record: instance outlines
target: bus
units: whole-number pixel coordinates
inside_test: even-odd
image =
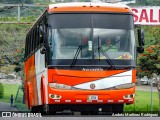
[[[109,113],[123,113],[124,104],[133,104],[135,96],[136,69],[136,51],[143,51],[142,41],[143,35],[140,28],[138,33],[139,43],[140,46],[137,49],[135,40],[134,23],[134,16],[131,10],[128,6],[114,3],[115,4],[107,3],[76,3],[61,3],[49,5],[43,13],[30,29],[26,35],[24,68],[25,78],[24,82],[25,90],[25,101],[27,108],[31,110],[31,112],[38,112],[52,114],[66,110],[82,112],[80,114],[90,114]],[[106,48],[102,47],[107,44],[110,43]],[[110,39],[110,42],[106,42],[106,39]]]

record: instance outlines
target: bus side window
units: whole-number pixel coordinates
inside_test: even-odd
[[[32,50],[32,54],[34,52],[35,48],[35,27],[33,28],[32,39],[32,48],[33,46]]]
[[[33,34],[34,32],[33,36],[34,35],[33,39],[34,37],[34,42],[33,40],[34,46],[34,52],[36,49],[36,40],[37,42],[36,37],[37,39],[36,32],[36,25],[33,30],[34,31]]]
[[[38,36],[37,41],[37,46],[39,49],[40,43],[40,25],[38,23],[37,30],[37,38]]]
[[[33,39],[34,37],[33,42],[33,47],[34,45],[33,49],[35,53],[36,47],[36,25],[33,30],[34,31],[33,34]]]
[[[35,48],[35,38],[34,34],[35,32],[33,27],[32,34],[32,54],[34,52]]]
[[[35,47],[36,51],[38,47],[38,28],[37,30],[38,26],[36,24],[35,31]]]
[[[30,31],[30,37],[29,44],[30,44],[29,47],[30,45],[29,50],[29,54],[31,54],[32,48],[32,31]]]
[[[40,25],[40,33],[39,38],[40,36],[40,42],[39,40],[41,46],[43,44],[44,36],[44,26],[42,22]]]
[[[30,53],[28,54],[31,54],[32,50],[32,32],[31,30],[30,37]]]
[[[40,34],[39,32],[40,36],[39,34],[40,38],[40,45],[42,45],[45,41],[46,27],[45,23],[46,17],[47,16],[43,16],[42,21],[41,19],[39,30],[40,28]]]
[[[33,51],[33,30],[31,30],[31,54]]]

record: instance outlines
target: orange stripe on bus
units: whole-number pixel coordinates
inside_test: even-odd
[[[49,13],[56,12],[64,12],[62,13],[69,12],[116,12],[121,13],[119,12],[130,13],[131,11],[131,10],[127,8],[123,9],[125,8],[110,7],[106,7],[100,6],[102,7],[98,6],[89,6],[85,7],[83,6],[81,7],[77,6],[75,7],[71,6],[73,7],[67,6],[69,7],[55,7],[48,10]]]

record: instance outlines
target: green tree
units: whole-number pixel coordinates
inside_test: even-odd
[[[0,99],[3,98],[4,94],[4,88],[2,83],[0,83]]]
[[[138,72],[138,77],[142,78],[144,76],[148,76],[146,77],[151,78],[153,75],[153,73],[157,75],[160,75],[160,27],[154,27],[156,26],[152,27],[148,26],[143,28],[145,29],[145,46],[144,53],[138,55],[138,68],[137,66]]]
[[[21,76],[22,80],[23,78],[23,74],[24,64],[23,66],[24,58],[24,48],[20,48],[22,49],[18,49],[15,54],[14,57],[14,63],[16,66],[14,70],[15,70],[15,73],[16,71],[18,75]]]
[[[25,39],[26,32],[27,32],[31,25],[9,25],[5,24],[0,26],[0,57],[0,65],[1,63],[0,71],[6,71],[7,73],[12,72],[13,72],[15,66],[16,68],[17,64],[14,64],[15,61],[21,64],[22,64],[24,53]],[[5,59],[1,59],[4,57],[2,56],[8,56],[8,58],[10,58],[12,62],[11,62],[7,64],[7,63]],[[8,69],[4,69],[5,66]]]

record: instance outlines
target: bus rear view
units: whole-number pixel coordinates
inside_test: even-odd
[[[38,102],[34,105],[29,104],[31,108],[39,108],[36,106],[43,106],[50,114],[54,114],[59,111],[68,110],[75,111],[79,111],[83,114],[97,114],[100,112],[109,113],[107,112],[118,113],[122,113],[123,111],[124,104],[134,104],[136,71],[135,72],[136,62],[136,53],[134,29],[133,15],[131,11],[128,7],[114,4],[100,3],[64,3],[62,4],[58,4],[50,5],[46,12],[46,32],[44,38],[45,38],[39,54],[35,53],[35,57],[44,56],[44,63],[39,63],[35,64],[35,68],[44,64],[45,64],[44,70],[39,74],[36,73],[36,80],[40,84],[37,84],[37,96]],[[41,52],[43,48],[45,52]]]

